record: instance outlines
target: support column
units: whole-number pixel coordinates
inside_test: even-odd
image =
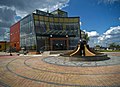
[[[69,48],[69,41],[68,37],[66,41],[67,49],[68,51]]]
[[[50,39],[50,49],[52,52],[53,48],[53,40]]]

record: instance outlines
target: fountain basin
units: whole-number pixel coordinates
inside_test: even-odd
[[[99,54],[101,55],[89,56],[77,56],[69,57],[69,60],[72,61],[101,61],[110,59],[109,56],[108,58],[106,54]]]

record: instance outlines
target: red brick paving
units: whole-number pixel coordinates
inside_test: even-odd
[[[85,87],[94,86],[94,87],[101,86],[120,86],[120,65],[109,66],[93,67],[70,67],[54,65],[46,63],[42,61],[41,62],[42,57],[21,57],[15,56],[12,58],[0,58],[0,82],[2,82],[7,85],[13,87],[64,87],[62,86],[72,87],[75,85],[79,87],[81,86]],[[2,84],[1,85],[2,87]]]

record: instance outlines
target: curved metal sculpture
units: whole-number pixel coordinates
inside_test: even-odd
[[[100,53],[96,53],[92,52],[89,48],[89,44],[88,46],[85,40],[84,41],[80,41],[74,50],[66,53],[65,52],[64,56],[68,56],[72,59],[70,60],[83,60],[92,61],[96,61],[109,59],[111,58],[107,57],[107,55]]]

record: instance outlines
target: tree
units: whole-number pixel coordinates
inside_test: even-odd
[[[109,48],[113,50],[115,50],[117,46],[115,43],[111,43],[110,45],[109,43]]]
[[[100,48],[100,45],[97,45],[95,46]]]
[[[116,50],[120,50],[120,45],[116,45]]]
[[[96,50],[100,50],[100,45],[96,45],[95,48]]]
[[[84,39],[85,39],[87,43],[89,40],[88,34],[86,33],[83,38]]]

